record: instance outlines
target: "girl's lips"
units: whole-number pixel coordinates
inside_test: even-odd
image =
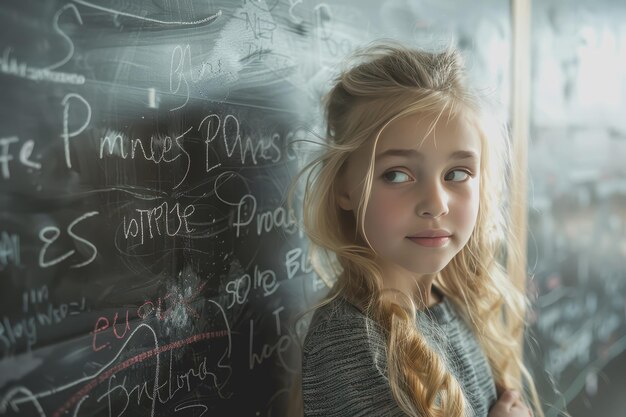
[[[445,245],[449,240],[451,236],[444,236],[440,237],[427,237],[429,238],[423,237],[408,237],[408,239],[422,246],[431,247],[440,247]]]

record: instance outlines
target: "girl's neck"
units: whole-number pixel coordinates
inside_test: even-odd
[[[431,307],[442,302],[444,298],[444,296],[440,289],[435,286],[436,285],[431,285],[431,290],[430,294],[429,301],[427,304],[427,307]]]

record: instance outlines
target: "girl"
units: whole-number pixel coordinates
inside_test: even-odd
[[[343,71],[324,100],[328,147],[296,176],[288,192],[291,207],[296,182],[305,171],[318,167],[307,176],[303,202],[303,224],[310,241],[310,260],[316,272],[332,287],[325,299],[316,306],[303,345],[300,405],[304,410],[290,410],[289,415],[322,416],[456,416],[530,417],[529,395],[536,414],[544,417],[533,381],[523,362],[521,344],[527,298],[507,276],[500,262],[507,232],[503,202],[508,156],[506,134],[492,124],[465,82],[461,55],[452,48],[438,54],[414,49],[390,41],[372,45],[355,53],[356,64]]]

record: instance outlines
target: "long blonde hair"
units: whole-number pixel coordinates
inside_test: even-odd
[[[308,171],[302,202],[302,219],[304,231],[309,239],[309,259],[316,273],[331,289],[323,300],[305,313],[327,304],[341,296],[356,305],[383,329],[387,342],[387,361],[390,386],[394,397],[403,411],[412,416],[464,416],[468,402],[458,381],[415,324],[416,307],[412,299],[398,304],[383,295],[383,279],[372,248],[356,239],[359,232],[364,236],[364,219],[373,179],[374,159],[372,155],[356,217],[351,212],[340,210],[335,197],[335,181],[349,155],[373,139],[377,141],[384,127],[397,118],[411,114],[441,115],[445,110],[454,116],[464,116],[474,124],[480,133],[482,143],[479,206],[475,228],[467,244],[435,278],[434,283],[454,305],[473,331],[489,362],[498,392],[506,388],[518,390],[532,407],[536,416],[543,417],[541,405],[532,377],[524,364],[520,344],[526,322],[525,315],[530,303],[526,295],[509,279],[504,268],[505,249],[508,233],[505,201],[510,154],[506,127],[492,120],[481,105],[480,98],[467,87],[462,57],[458,51],[450,47],[441,52],[419,50],[386,40],[355,51],[351,67],[343,70],[323,100],[326,122],[325,150],[297,173],[288,190],[288,203],[291,208],[299,179]],[[295,388],[289,416],[302,415],[301,397]],[[297,388],[301,382],[300,375],[294,381]]]

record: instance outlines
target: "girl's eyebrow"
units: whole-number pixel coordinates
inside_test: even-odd
[[[376,161],[388,157],[394,156],[408,158],[419,159],[423,159],[424,155],[420,152],[414,149],[389,149],[381,153],[376,156]],[[449,155],[448,160],[474,159],[479,160],[478,155],[475,151],[469,150],[458,150],[453,152]]]

